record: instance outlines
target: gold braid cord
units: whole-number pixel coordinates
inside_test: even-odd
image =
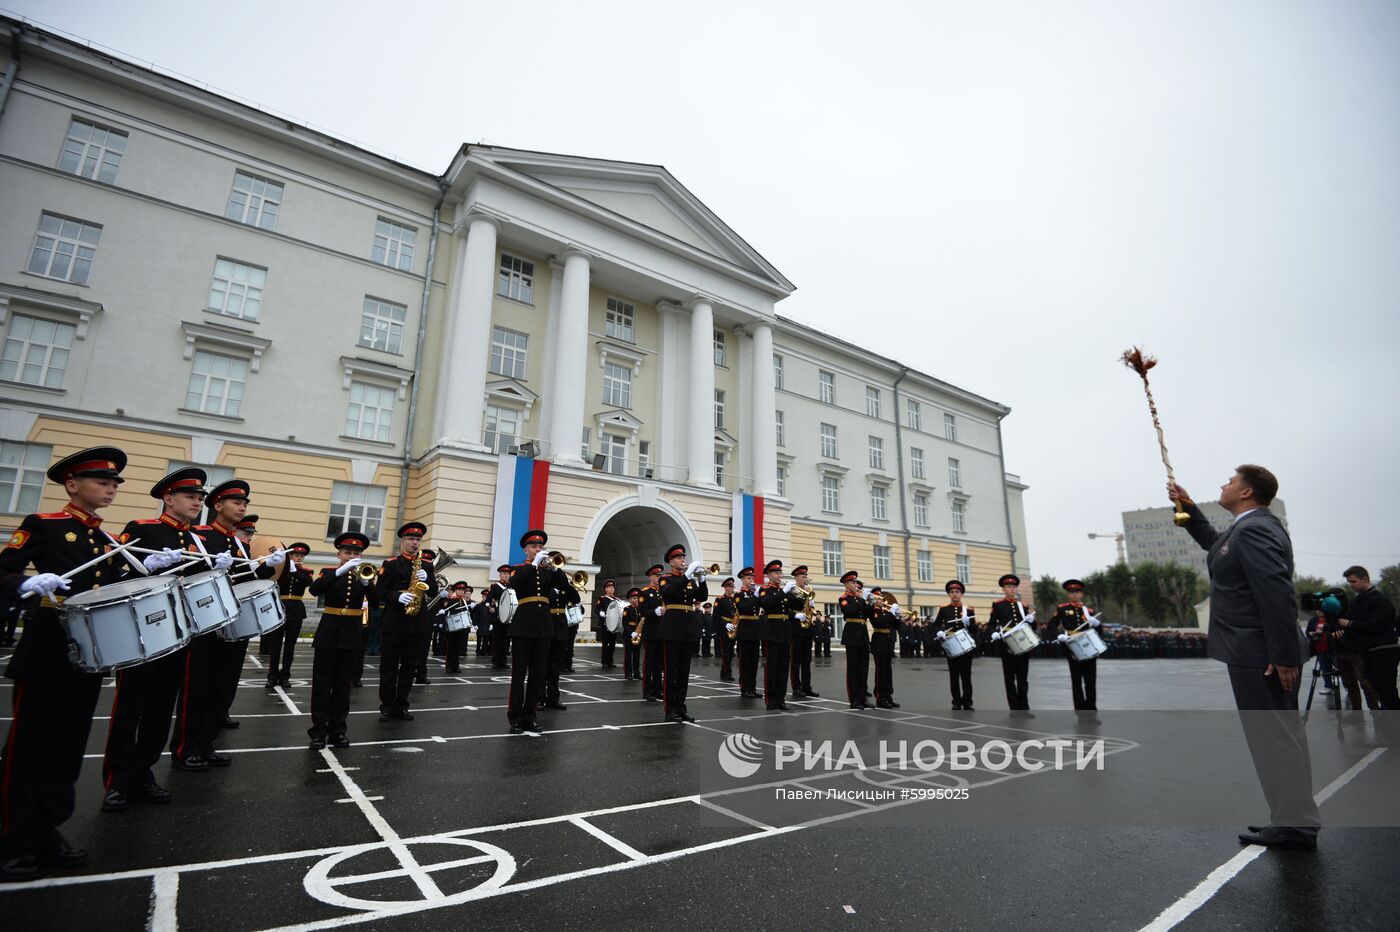
[[[1154,357],[1144,354],[1141,348],[1134,346],[1122,353],[1121,362],[1140,376],[1147,399],[1152,420],[1157,436],[1162,460],[1166,469],[1169,481],[1175,484],[1175,478],[1158,413],[1152,393],[1148,376],[1148,372],[1157,365],[1158,360]],[[1175,519],[1178,524],[1183,524],[1183,518],[1189,517],[1183,512],[1181,502],[1174,502],[1177,512]]]

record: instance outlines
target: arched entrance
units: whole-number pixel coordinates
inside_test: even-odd
[[[633,498],[614,502],[598,516],[583,543],[581,561],[598,566],[598,583],[609,578],[616,580],[618,596],[624,596],[628,588],[645,584],[645,570],[651,565],[662,562],[665,551],[671,544],[682,543],[692,555],[697,552],[696,538],[684,516],[672,506],[659,502],[646,507]]]

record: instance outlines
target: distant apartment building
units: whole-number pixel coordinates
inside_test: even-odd
[[[1174,563],[1193,567],[1203,576],[1207,575],[1205,553],[1183,528],[1177,527],[1173,521],[1174,507],[1168,506],[1122,512],[1122,517],[1127,559],[1131,567],[1147,562]],[[1222,531],[1230,525],[1233,516],[1216,503],[1204,503],[1200,506],[1216,531]],[[1275,499],[1269,508],[1287,525],[1285,506],[1281,499]]]

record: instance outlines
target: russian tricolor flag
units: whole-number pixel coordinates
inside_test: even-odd
[[[518,541],[527,530],[534,528],[544,529],[549,473],[548,461],[502,454],[498,459],[498,470],[492,534],[492,567],[503,563],[518,564],[524,562],[524,552]]]
[[[742,567],[753,566],[757,577],[761,577],[764,557],[763,531],[764,517],[764,497],[739,493],[734,495],[731,529],[731,559],[733,572],[737,573]]]

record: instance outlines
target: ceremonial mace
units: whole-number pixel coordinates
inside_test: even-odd
[[[1160,421],[1148,378],[1148,371],[1157,365],[1158,360],[1154,357],[1145,355],[1139,347],[1135,346],[1123,352],[1121,358],[1123,364],[1134,371],[1141,377],[1151,416],[1159,444],[1162,459],[1170,482],[1175,485],[1174,471],[1170,461]],[[1173,497],[1173,504],[1176,510],[1173,516],[1174,523],[1178,526],[1184,527],[1190,522],[1191,516],[1185,511],[1181,502]]]

